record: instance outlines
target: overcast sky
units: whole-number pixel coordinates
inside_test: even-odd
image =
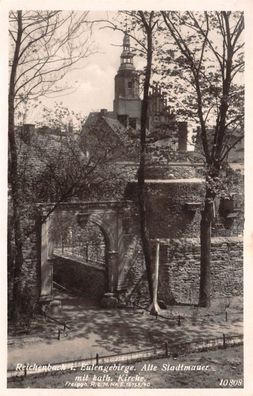
[[[44,98],[43,102],[48,107],[52,107],[55,102],[61,103],[69,109],[87,116],[92,111],[104,108],[112,111],[114,94],[114,78],[120,64],[120,56],[122,49],[123,33],[106,28],[102,29],[103,24],[94,24],[92,36],[92,40],[97,51],[96,53],[81,61],[78,66],[78,70],[74,70],[67,74],[66,79],[68,86],[78,87],[72,94],[58,94],[53,98]],[[98,12],[92,11],[89,15],[89,19],[99,19],[112,18],[116,13],[102,11]],[[33,122],[34,118],[38,119],[40,110],[38,110],[26,118],[26,122]],[[135,66],[139,68],[141,60],[135,59]]]

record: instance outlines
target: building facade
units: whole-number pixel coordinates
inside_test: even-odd
[[[139,76],[133,61],[134,55],[130,45],[130,40],[129,36],[126,32],[123,39],[123,49],[120,58],[120,65],[114,80],[114,93],[113,110],[101,109],[100,112],[94,112],[90,113],[82,128],[81,137],[81,145],[92,148],[92,141],[103,138],[103,131],[107,129],[111,139],[110,143],[116,142],[120,136],[121,144],[131,146],[139,139],[139,133],[141,117],[141,108],[142,102],[140,97]],[[147,151],[151,153],[153,147],[168,147],[174,152],[187,152],[187,123],[178,121],[175,114],[171,110],[167,102],[165,94],[157,84],[151,90],[149,97],[149,102],[147,120],[147,144],[149,147]]]

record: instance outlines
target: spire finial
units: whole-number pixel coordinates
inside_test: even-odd
[[[130,50],[130,40],[127,30],[126,30],[124,35],[123,42],[123,47],[128,47],[128,50]]]
[[[133,54],[131,51],[130,42],[130,38],[127,32],[128,31],[125,31],[123,41],[123,50],[121,54],[121,62],[120,69],[134,69],[133,62]]]

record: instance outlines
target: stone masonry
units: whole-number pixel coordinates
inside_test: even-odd
[[[195,238],[185,238],[183,239],[173,239],[164,241],[164,253],[161,257],[160,270],[167,278],[166,282],[171,291],[174,298],[177,303],[198,304],[200,261],[200,248],[199,239]],[[212,275],[211,284],[211,293],[212,297],[216,298],[238,296],[242,296],[243,292],[243,266],[242,243],[242,238],[236,237],[217,237],[212,239],[211,256],[212,260],[211,265],[211,271]],[[160,289],[160,298],[166,301],[166,289]]]

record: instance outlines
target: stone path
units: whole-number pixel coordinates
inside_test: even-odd
[[[60,340],[57,339],[59,328],[63,330],[63,327],[52,321],[40,318],[33,322],[29,335],[17,336],[10,336],[8,348],[8,369],[14,369],[18,363],[35,363],[39,364],[63,362],[94,357],[98,352],[101,356],[139,350],[168,342],[169,347],[173,345],[208,338],[222,337],[223,333],[227,335],[242,334],[242,314],[231,309],[226,323],[224,315],[208,316],[206,311],[196,310],[191,307],[176,307],[162,312],[163,316],[156,318],[143,310],[120,309],[108,310],[99,308],[83,299],[61,294],[63,310],[56,317],[61,320],[65,319],[71,328],[64,333],[62,332]],[[179,313],[185,317],[179,326],[177,317]]]

